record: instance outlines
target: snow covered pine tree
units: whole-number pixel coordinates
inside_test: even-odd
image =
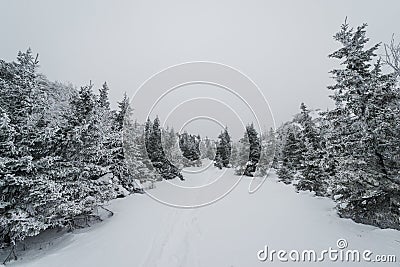
[[[216,152],[216,156],[214,162],[214,166],[215,166],[221,169],[223,167],[230,167],[229,163],[231,154],[231,140],[227,127],[225,127],[224,131],[222,131],[218,137],[219,140],[217,144]]]
[[[179,169],[168,160],[165,155],[162,144],[162,139],[161,135],[160,122],[157,116],[152,124],[149,118],[148,119],[145,126],[145,144],[147,153],[153,165],[164,179],[173,179],[179,177],[182,181],[184,179]]]
[[[319,131],[313,121],[309,111],[303,102],[300,106],[301,112],[297,119],[298,123],[302,126],[301,131],[301,139],[304,146],[303,154],[302,156],[304,160],[302,166],[298,167],[301,173],[300,179],[296,186],[299,190],[307,190],[314,191],[318,195],[326,195],[326,183],[327,175],[324,168],[324,152],[322,149],[322,143]]]
[[[185,132],[179,136],[179,146],[182,152],[183,158],[184,156],[184,160],[183,162],[185,167],[196,166],[201,166],[200,153],[200,149],[199,145],[201,140],[201,138],[199,135],[197,136],[189,134]]]
[[[343,69],[335,69],[331,72],[336,82],[333,86],[327,87],[335,93],[331,96],[336,105],[334,109],[327,112],[326,117],[332,126],[328,140],[330,149],[336,158],[337,165],[335,177],[336,188],[334,188],[339,204],[339,212],[342,216],[351,218],[355,221],[385,227],[400,229],[399,219],[400,213],[400,187],[398,177],[399,164],[392,161],[395,152],[399,153],[398,133],[399,127],[398,121],[399,115],[399,91],[395,86],[396,82],[394,74],[382,74],[379,60],[372,67],[372,61],[376,56],[375,52],[378,48],[378,44],[366,49],[365,46],[368,41],[365,30],[368,25],[364,24],[353,30],[346,21],[334,38],[343,46],[329,56],[342,61]]]

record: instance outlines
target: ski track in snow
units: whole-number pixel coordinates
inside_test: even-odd
[[[191,249],[191,241],[197,236],[201,236],[201,231],[198,224],[198,220],[196,216],[196,210],[190,210],[182,212],[175,211],[171,211],[163,226],[156,230],[157,233],[151,244],[150,248],[144,262],[139,266],[149,266],[160,267],[169,265],[172,266],[192,266],[194,267],[199,266],[198,261],[191,262],[187,262],[189,253],[196,252]]]
[[[196,248],[192,248],[191,244],[196,238],[200,237],[202,232],[198,222],[198,217],[199,209],[174,209],[176,208],[170,210],[163,226],[156,230],[157,234],[153,240],[150,248],[144,261],[141,266],[152,266],[157,267],[172,266],[183,267],[187,266],[196,267],[200,265],[196,254]],[[188,262],[189,253],[193,255],[190,262]],[[210,181],[210,177],[206,176],[205,183]]]
[[[185,261],[188,250],[188,245],[187,238],[188,228],[187,215],[177,211],[171,211],[168,216],[159,229],[155,229],[157,233],[152,242],[144,262],[141,266],[155,266],[153,267],[164,266],[165,261],[177,266],[184,266]],[[173,242],[184,243],[185,245],[181,246],[177,246]],[[183,251],[180,249],[183,248]]]

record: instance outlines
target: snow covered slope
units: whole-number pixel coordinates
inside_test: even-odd
[[[328,199],[314,197],[309,193],[296,193],[293,187],[278,182],[272,174],[256,194],[248,194],[249,179],[243,179],[233,191],[220,201],[205,207],[194,209],[182,209],[166,206],[145,195],[136,194],[113,202],[111,208],[116,214],[109,219],[83,231],[65,235],[61,241],[49,248],[39,251],[28,251],[19,261],[8,264],[10,266],[49,267],[66,266],[126,267],[147,266],[151,267],[202,266],[206,267],[219,266],[265,266],[270,265],[299,266],[309,266],[310,263],[290,262],[282,263],[277,260],[263,262],[257,259],[257,252],[267,245],[270,250],[296,250],[312,249],[318,252],[330,247],[337,249],[337,239],[346,239],[348,245],[347,249],[370,250],[375,254],[392,254],[397,256],[397,263],[382,263],[381,266],[399,266],[400,258],[400,232],[393,230],[382,230],[374,227],[357,224],[349,220],[340,218],[335,214],[333,202]],[[220,171],[212,167],[201,174],[185,174],[186,180],[181,185],[196,185],[207,182]],[[312,266],[366,266],[365,262],[358,263],[348,262],[326,262],[313,263]],[[163,195],[169,192],[169,184],[161,181],[153,191]],[[228,169],[223,179],[237,180],[232,171]]]

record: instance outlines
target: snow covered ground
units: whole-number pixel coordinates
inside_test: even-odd
[[[7,266],[68,267],[90,266],[103,267],[115,266],[122,267],[147,266],[151,267],[202,266],[206,267],[257,266],[277,265],[292,266],[310,266],[309,262],[304,263],[290,261],[282,264],[279,260],[261,262],[256,254],[266,246],[271,250],[314,250],[318,253],[330,247],[337,249],[337,239],[346,239],[348,245],[347,249],[364,251],[369,250],[373,251],[372,259],[376,254],[396,255],[398,263],[381,263],[381,266],[399,266],[400,258],[400,232],[393,230],[383,230],[373,227],[354,223],[350,220],[338,218],[334,210],[334,203],[328,199],[313,197],[311,193],[304,192],[296,193],[293,187],[277,182],[276,177],[272,174],[263,185],[260,190],[253,194],[248,194],[249,178],[243,178],[227,196],[211,205],[194,209],[173,208],[158,202],[147,195],[134,194],[126,198],[113,201],[110,207],[115,213],[113,217],[86,229],[63,235],[52,246],[39,250],[29,250],[22,255],[18,261],[11,263]],[[199,173],[185,174],[186,181],[172,181],[182,186],[206,184],[214,181],[216,176],[225,172],[210,166],[205,172]],[[157,188],[152,190],[152,194],[175,202],[182,199],[183,195],[167,198],[171,191],[169,182],[157,183]],[[222,184],[234,185],[238,178],[233,175],[233,170],[228,169],[220,179],[212,184],[215,188]],[[365,266],[366,262],[330,262],[327,257],[326,261],[310,264],[316,266]],[[189,202],[207,197],[187,189]]]

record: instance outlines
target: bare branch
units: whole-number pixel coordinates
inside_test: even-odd
[[[383,62],[387,65],[391,67],[393,69],[397,76],[400,76],[400,43],[396,43],[395,38],[393,33],[391,40],[389,44],[384,44],[385,54]]]

